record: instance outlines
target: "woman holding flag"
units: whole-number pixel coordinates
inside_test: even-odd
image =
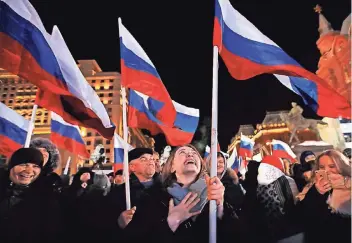
[[[151,196],[151,200],[135,211],[134,219],[137,219],[137,213],[139,220],[132,220],[128,226],[133,234],[133,239],[129,238],[133,242],[140,239],[148,239],[149,242],[208,242],[209,217],[208,215],[209,200],[216,200],[217,205],[218,231],[218,242],[226,242],[226,239],[231,240],[236,234],[236,220],[232,215],[232,210],[224,200],[225,188],[218,177],[210,178],[206,173],[202,157],[193,145],[183,145],[175,148],[171,153],[165,164],[161,176],[162,186],[161,190]]]

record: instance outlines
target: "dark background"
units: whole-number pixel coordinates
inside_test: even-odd
[[[156,67],[172,99],[184,105],[200,109],[200,125],[211,116],[212,68],[212,42],[214,11],[214,0],[180,0],[176,1],[116,0],[85,1],[80,0],[30,0],[38,12],[48,32],[51,33],[53,25],[58,26],[75,59],[95,59],[104,71],[120,71],[120,62],[118,24],[118,17],[122,18],[123,23],[141,45]],[[343,21],[351,11],[350,0],[298,0],[294,1],[280,0],[231,0],[232,5],[261,31],[276,43],[308,70],[315,73],[320,55],[316,45],[319,35],[318,31],[319,21],[318,15],[313,9],[316,4],[322,5],[324,14],[335,30],[340,30]],[[238,81],[231,78],[220,57],[219,78],[219,140],[222,150],[226,151],[231,138],[237,133],[239,125],[261,123],[267,111],[285,110],[290,109],[292,101],[298,102],[305,110],[304,117],[317,117],[310,109],[304,106],[300,98],[281,84],[271,75],[261,75],[245,81]],[[166,145],[162,134],[155,137],[157,152]],[[194,139],[200,139],[199,130]]]

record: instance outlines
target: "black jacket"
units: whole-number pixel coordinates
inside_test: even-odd
[[[61,242],[63,225],[61,208],[55,195],[42,190],[32,184],[28,186],[19,186],[12,183],[9,178],[9,172],[5,170],[0,170],[0,227],[1,231],[0,238],[0,242]]]

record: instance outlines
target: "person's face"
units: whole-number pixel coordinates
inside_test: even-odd
[[[44,167],[46,163],[47,163],[49,158],[49,154],[45,148],[37,148],[42,154],[44,159],[43,163],[43,167]]]
[[[124,183],[124,180],[123,175],[116,175],[114,181],[115,184],[119,185]]]
[[[305,157],[305,161],[308,162],[314,162],[316,158],[315,155],[309,155]]]
[[[140,176],[146,179],[148,179],[152,178],[155,173],[155,163],[153,157],[153,155],[149,154],[144,154],[137,159],[136,159],[130,162],[129,167],[130,165],[130,169],[135,175]]]
[[[325,170],[328,174],[332,173],[333,174],[339,174],[338,170],[335,163],[334,162],[329,156],[325,155],[319,159],[319,169],[321,170]]]
[[[218,175],[220,175],[224,172],[225,166],[225,161],[223,157],[222,156],[218,156],[220,157],[217,157],[217,171]]]
[[[23,164],[17,165],[13,167],[10,171],[10,179],[14,184],[21,185],[28,185],[38,178],[39,175],[41,171],[41,169],[37,164],[29,163],[25,163]]]
[[[153,158],[155,163],[155,169],[158,174],[161,170],[160,162],[159,159],[159,155],[157,154],[153,154]]]
[[[187,174],[198,175],[201,169],[201,159],[196,151],[189,147],[185,146],[183,146],[178,149],[175,154],[172,166],[172,172],[176,172],[176,174]]]

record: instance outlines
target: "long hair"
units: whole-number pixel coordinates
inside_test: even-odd
[[[177,150],[182,147],[188,147],[194,150],[199,158],[200,158],[201,164],[201,168],[199,173],[196,178],[196,180],[197,180],[203,176],[206,172],[204,162],[202,157],[196,148],[196,147],[190,144],[185,144],[187,145],[179,146],[175,147],[171,152],[170,155],[164,165],[162,171],[161,176],[161,180],[162,184],[164,187],[168,187],[172,185],[172,183],[176,181],[176,176],[174,172],[172,172],[172,166]]]
[[[330,149],[332,150],[327,150],[325,151],[317,157],[316,161],[316,165],[313,172],[316,170],[319,170],[319,166],[320,160],[323,156],[327,156],[330,157],[335,164],[339,173],[343,176],[346,176],[351,177],[351,167],[348,159],[340,152],[336,150]]]

